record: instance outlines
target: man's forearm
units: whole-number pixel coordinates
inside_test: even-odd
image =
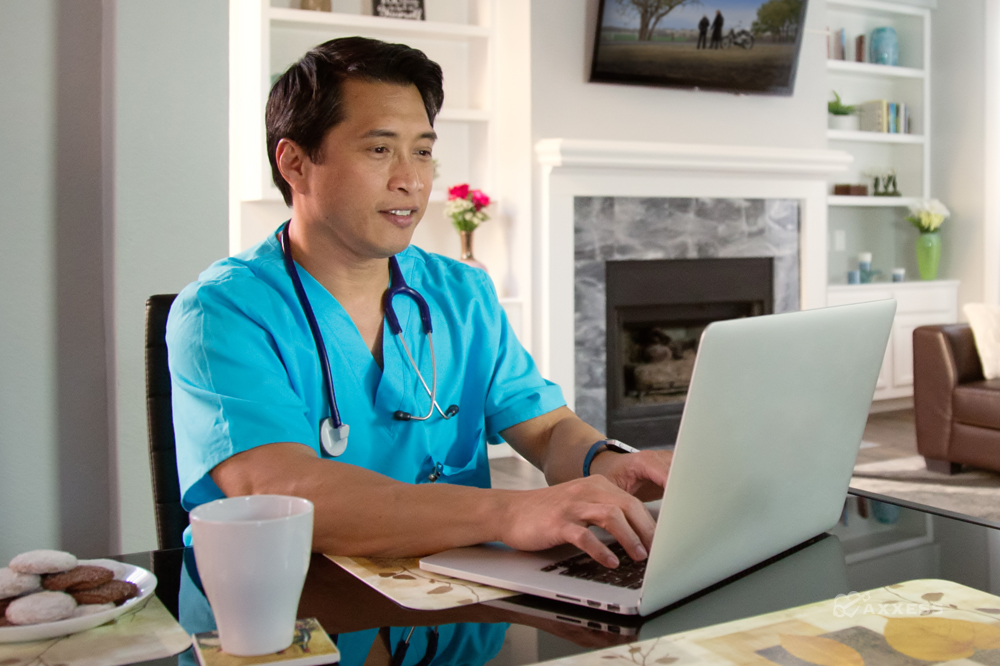
[[[585,456],[590,447],[605,436],[582,420],[565,406],[551,412],[503,431],[502,436],[522,455],[544,472],[547,482],[554,485],[580,477]]]
[[[315,504],[313,550],[331,554],[365,556],[411,556],[437,552],[453,547],[498,540],[505,510],[504,491],[443,484],[407,484],[359,467],[318,458],[311,450],[300,444],[278,443],[243,452],[219,465],[212,473],[213,478],[227,496],[259,494],[281,494],[307,498]]]

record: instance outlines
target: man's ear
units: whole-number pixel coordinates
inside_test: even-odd
[[[279,142],[276,148],[276,163],[281,174],[293,191],[303,194],[308,193],[308,185],[306,177],[311,162],[302,147],[293,141],[283,138]]]

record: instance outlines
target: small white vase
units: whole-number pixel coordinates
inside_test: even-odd
[[[844,115],[840,115],[828,114],[828,125],[829,129],[838,130],[856,131],[859,130],[859,119],[856,114]]]

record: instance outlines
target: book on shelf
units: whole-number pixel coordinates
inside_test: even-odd
[[[859,118],[859,127],[861,131],[874,132],[888,132],[888,102],[885,100],[873,100],[858,105],[857,111]]]
[[[827,35],[828,59],[841,60],[845,60],[846,42],[846,33],[844,29],[840,29],[835,31],[828,31]]]
[[[886,100],[873,100],[858,105],[859,127],[860,131],[890,133],[911,133],[911,119],[908,105],[904,103],[891,103]]]
[[[858,62],[866,62],[866,37],[862,34],[857,37],[855,41],[855,60]]]

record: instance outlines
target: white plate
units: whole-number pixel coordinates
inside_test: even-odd
[[[116,578],[134,583],[139,589],[139,596],[129,600],[120,606],[94,614],[54,622],[30,625],[0,627],[0,643],[26,642],[60,637],[84,631],[107,623],[142,604],[155,590],[157,582],[156,576],[148,570],[127,564],[115,563],[125,572]]]

